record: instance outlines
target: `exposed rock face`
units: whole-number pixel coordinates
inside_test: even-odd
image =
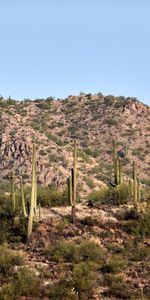
[[[124,172],[129,175],[130,173],[133,158],[138,166],[138,171],[141,178],[148,178],[148,174],[150,167],[150,108],[137,100],[130,98],[108,96],[85,94],[78,96],[70,96],[64,100],[54,100],[50,99],[43,101],[42,100],[22,102],[17,101],[8,105],[6,100],[0,100],[0,116],[1,120],[0,125],[0,167],[1,177],[6,178],[12,168],[18,177],[22,172],[28,183],[31,179],[31,171],[32,141],[34,140],[37,150],[38,182],[42,184],[51,184],[62,189],[72,166],[72,153],[73,139],[76,138],[79,151],[78,156],[78,184],[84,195],[92,189],[97,189],[103,185],[102,181],[108,182],[113,175],[111,150],[112,148],[112,138],[118,142],[118,152],[127,147],[129,147],[124,159]]]

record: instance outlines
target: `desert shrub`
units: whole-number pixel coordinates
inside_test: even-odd
[[[94,269],[93,264],[86,262],[80,262],[80,263],[75,265],[73,268],[73,273],[72,280],[75,290],[79,296],[79,299],[89,299],[89,297],[91,297],[93,293],[93,289],[95,284],[97,280],[97,274]]]
[[[86,180],[87,185],[91,188],[94,188],[95,185],[93,180],[89,178]]]
[[[120,185],[119,185],[113,189],[112,187],[111,191],[112,189],[112,203],[115,204],[127,204],[130,198],[130,190],[128,185],[126,184],[122,184]]]
[[[128,208],[124,209],[116,213],[116,217],[120,220],[138,220],[140,218],[140,214],[133,208],[129,209]]]
[[[111,106],[115,103],[115,99],[113,95],[107,95],[109,96],[105,96],[104,101],[104,102],[106,105],[107,106]]]
[[[111,119],[107,119],[105,122],[106,124],[110,126],[114,126],[118,124],[118,120],[117,120],[113,118],[109,118]]]
[[[56,206],[67,205],[68,203],[68,199],[66,191],[63,191],[61,192],[57,190],[51,189],[47,187],[43,188],[38,189],[38,194],[37,199],[38,203],[40,203],[42,207],[47,206],[51,207]]]
[[[108,286],[109,287],[107,292],[106,293],[107,295],[115,297],[119,299],[131,299],[131,291],[128,286],[123,280],[122,276],[117,276],[110,274],[108,274],[104,276],[104,284],[105,282]]]
[[[81,224],[88,226],[94,226],[98,225],[98,220],[94,218],[91,217],[91,216],[87,216],[81,220]]]
[[[62,140],[55,135],[54,136],[51,132],[47,132],[46,134],[48,139],[53,141],[54,142],[59,146],[63,146],[64,144]]]
[[[140,245],[139,244],[136,248],[136,251],[134,251],[134,248],[131,256],[131,260],[134,261],[141,261],[150,260],[150,249],[144,246]]]
[[[135,229],[135,233],[139,235],[144,238],[145,237],[150,237],[150,209],[148,209],[145,214],[142,214],[140,219],[139,219],[137,228]]]
[[[47,152],[43,149],[42,148],[39,152],[39,155],[43,156],[47,155]]]
[[[98,191],[93,191],[89,194],[88,199],[90,200],[94,200],[94,202],[106,203],[104,202],[106,202],[106,198],[108,202],[111,198],[111,191],[108,187],[104,187],[106,188],[103,188]]]
[[[98,191],[91,192],[89,196],[88,195],[88,199],[91,199],[95,201],[96,202],[103,204],[112,204],[116,205],[123,204],[129,203],[128,202],[130,198],[130,193],[129,186],[126,184],[122,184],[113,188],[111,187],[107,187],[102,189]]]
[[[40,299],[41,299],[40,290],[40,285],[39,281],[31,271],[25,268],[21,268],[19,271],[14,273],[11,279],[8,283],[8,284],[1,288],[0,293],[0,300],[13,300],[20,299],[20,297],[36,297],[37,300]]]
[[[104,258],[104,252],[95,242],[91,241],[85,241],[87,240],[83,241],[82,241],[78,244],[77,244],[73,242],[61,242],[54,247],[49,249],[45,249],[45,255],[52,260],[58,262],[67,262],[78,263],[84,261],[89,261],[98,262],[100,263]]]
[[[10,198],[8,195],[6,198],[0,199],[0,244],[1,244],[6,241],[16,242],[21,241],[25,241],[26,237],[27,227],[27,220],[21,216],[20,211],[20,207],[14,211],[12,211],[12,207]]]
[[[7,244],[4,244],[0,246],[0,254],[1,252],[0,259],[0,277],[6,279],[6,277],[10,276],[14,270],[14,267],[17,266],[21,265],[23,261],[21,257],[18,254],[18,253],[8,248]]]
[[[120,255],[113,255],[109,261],[105,264],[102,266],[101,271],[104,273],[113,273],[115,274],[121,272],[127,268],[128,263],[127,259],[123,257]]]
[[[123,249],[119,244],[115,243],[109,243],[107,244],[106,245],[106,246],[109,252],[117,254],[122,253]]]
[[[49,290],[49,299],[60,299],[61,296],[63,300],[69,299],[89,299],[90,296],[92,296],[94,286],[97,280],[97,270],[99,269],[99,265],[104,258],[104,252],[100,248],[100,247],[93,242],[87,241],[83,241],[77,245],[73,242],[62,242],[57,245],[52,249],[48,249],[47,254],[50,259],[60,263],[64,263],[68,264],[69,263],[71,271],[70,276],[67,276],[67,279],[59,282],[55,287],[51,286]]]
[[[47,293],[48,299],[52,300],[56,299],[54,300],[79,300],[78,295],[75,290],[73,286],[72,281],[68,280],[62,280],[50,286],[49,287]]]
[[[37,107],[39,107],[41,109],[46,110],[50,109],[53,101],[54,100],[53,97],[49,97],[46,99],[37,99],[34,101],[38,102]]]
[[[137,237],[140,238],[150,237],[150,210],[149,208],[146,212],[140,215],[139,214],[139,218],[135,220],[130,220],[126,222],[123,226],[124,229],[127,233],[132,234]]]
[[[138,262],[142,262],[149,261],[150,257],[150,249],[146,246],[140,241],[136,238],[138,237],[134,237],[134,239],[128,239],[124,244],[123,255],[128,258],[128,261],[133,262],[131,261]],[[135,250],[136,248],[136,252]]]
[[[60,300],[60,299],[65,300],[78,300],[80,299],[85,300],[90,298],[93,294],[93,289],[97,279],[97,275],[95,271],[93,270],[93,266],[88,263],[82,262],[80,263],[75,265],[72,272],[72,277],[71,277],[67,280],[62,280],[59,282],[49,287],[49,291],[48,294],[49,299],[53,299]]]
[[[70,222],[68,222],[72,220],[67,220],[69,219],[65,216],[56,226],[56,231],[58,235],[63,235],[64,231],[69,225]],[[69,216],[70,218],[70,215]]]

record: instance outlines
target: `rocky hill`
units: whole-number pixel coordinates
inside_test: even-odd
[[[97,189],[110,180],[113,173],[112,158],[112,139],[115,139],[117,145],[118,155],[122,158],[123,166],[123,172],[125,177],[131,176],[132,172],[132,161],[135,160],[137,164],[139,176],[143,183],[149,183],[150,159],[150,107],[142,103],[135,98],[115,97],[110,95],[104,96],[100,93],[94,95],[81,93],[79,96],[70,96],[66,99],[58,99],[56,100],[51,97],[44,99],[17,101],[10,99],[0,99],[0,116],[1,120],[0,125],[0,173],[1,179],[7,178],[8,173],[13,169],[16,175],[23,174],[28,183],[31,178],[31,167],[32,141],[35,141],[37,152],[38,174],[38,183],[48,185],[50,184],[62,189],[72,166],[72,155],[73,139],[76,138],[78,149],[78,182],[79,188],[83,195],[87,194],[91,189]]]

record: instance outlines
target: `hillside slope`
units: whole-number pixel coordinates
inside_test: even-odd
[[[79,189],[83,195],[88,193],[91,189],[101,187],[104,182],[108,182],[111,178],[113,172],[112,165],[112,139],[116,139],[118,154],[123,160],[123,168],[124,176],[131,176],[132,172],[132,161],[135,160],[138,166],[138,173],[143,182],[149,182],[148,179],[150,168],[150,108],[136,99],[123,97],[105,96],[99,93],[98,95],[84,94],[77,96],[71,96],[63,100],[59,99],[55,100],[51,97],[44,99],[17,101],[1,98],[0,103],[0,114],[1,118],[0,129],[0,171],[1,177],[6,178],[11,169],[15,170],[16,175],[23,174],[27,182],[30,181],[31,169],[32,139],[36,143],[38,163],[38,183],[47,185],[50,184],[62,189],[72,166],[72,153],[73,139],[76,138],[78,147],[78,181]]]

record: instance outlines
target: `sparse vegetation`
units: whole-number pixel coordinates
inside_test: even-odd
[[[1,172],[0,179],[0,300],[31,299],[81,300],[92,299],[125,299],[140,300],[142,292],[144,300],[149,298],[149,268],[150,252],[149,248],[150,228],[150,214],[149,169],[148,160],[150,140],[149,127],[149,108],[141,104],[135,99],[121,97],[105,96],[100,93],[96,95],[81,93],[78,97],[71,96],[67,99],[55,102],[54,98],[16,101],[10,97],[6,100],[0,96],[0,114],[1,118],[0,135],[1,158],[0,163]],[[141,121],[140,105],[145,114],[144,125]],[[36,155],[31,156],[33,140],[36,148]],[[130,112],[130,106],[136,103],[136,107]]]

